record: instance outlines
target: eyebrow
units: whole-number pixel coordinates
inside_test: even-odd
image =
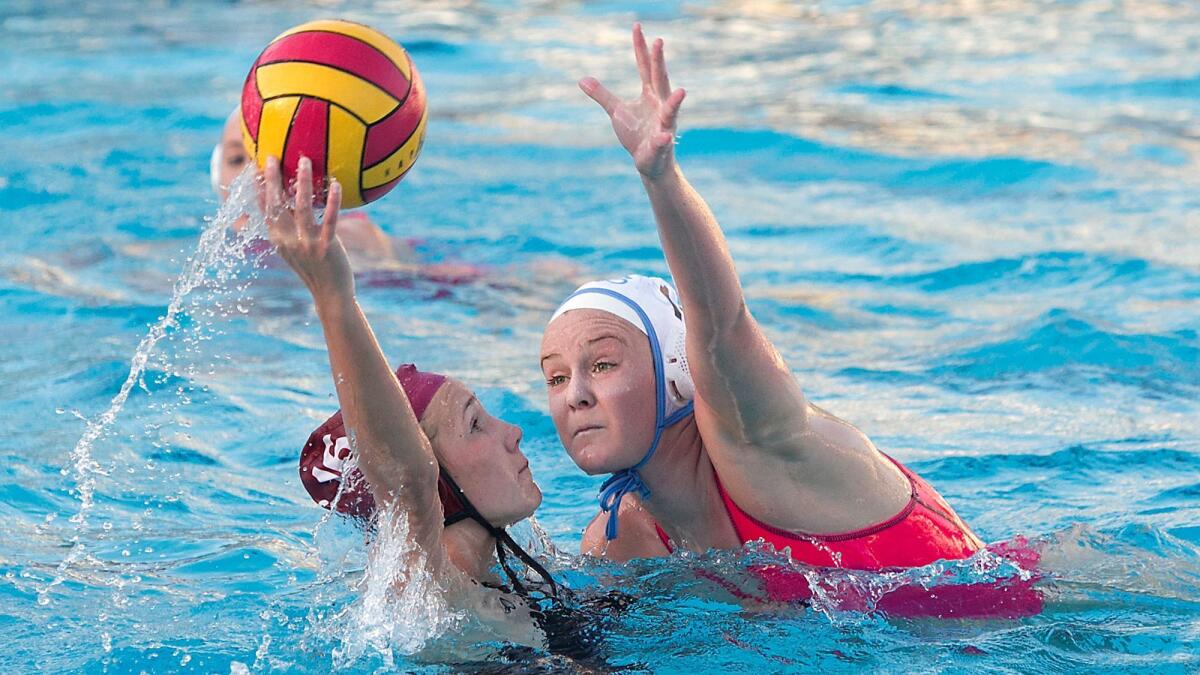
[[[621,337],[614,333],[606,333],[591,339],[587,340],[588,344],[592,344],[606,339],[614,339],[623,344],[626,342]]]
[[[627,342],[615,333],[605,333],[586,341],[588,345],[608,339],[614,339],[624,345]],[[541,358],[540,363],[544,363],[548,359],[561,355],[558,352],[545,355]]]

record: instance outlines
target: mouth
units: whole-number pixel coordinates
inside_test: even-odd
[[[603,427],[599,425],[586,425],[577,429],[573,432],[572,437],[574,439],[586,434],[601,430]]]
[[[526,461],[523,467],[518,471],[518,475],[529,472],[529,463],[530,462]]]

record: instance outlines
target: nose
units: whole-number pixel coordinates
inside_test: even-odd
[[[509,451],[514,453],[519,452],[519,444],[523,437],[523,431],[521,427],[506,423],[508,430],[508,442],[506,445]]]
[[[568,403],[572,409],[586,409],[592,407],[595,403],[595,398],[590,386],[590,378],[580,375],[575,375],[570,378],[567,393],[568,399]]]

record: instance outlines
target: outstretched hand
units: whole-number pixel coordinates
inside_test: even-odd
[[[677,116],[686,92],[682,89],[671,90],[663,53],[664,44],[661,38],[655,40],[652,50],[648,48],[640,24],[635,24],[633,30],[633,48],[642,82],[642,91],[637,99],[622,101],[593,77],[586,77],[579,81],[579,87],[608,113],[619,141],[631,155],[638,171],[648,178],[657,178],[674,164],[674,144]]]
[[[353,276],[345,250],[336,235],[336,229],[342,197],[340,184],[334,180],[329,187],[323,218],[318,224],[312,205],[313,201],[312,165],[308,158],[301,158],[298,164],[294,194],[290,199],[284,187],[279,162],[275,157],[268,157],[265,168],[262,203],[270,240],[277,248],[279,253],[305,284],[316,299],[331,293],[344,296],[353,293]]]

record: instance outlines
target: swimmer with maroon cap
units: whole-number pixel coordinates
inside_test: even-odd
[[[393,373],[355,297],[354,278],[346,252],[338,236],[341,186],[332,182],[321,223],[312,210],[312,164],[306,157],[300,160],[294,198],[285,193],[276,157],[267,159],[263,196],[270,241],[311,292],[326,340],[341,410],[312,434],[302,454],[301,480],[317,502],[369,521],[375,530],[391,527],[402,517],[406,521],[409,541],[423,554],[425,567],[456,606],[469,610],[484,623],[490,643],[499,638],[538,649],[554,643],[553,609],[560,591],[546,570],[512,541],[504,528],[532,515],[543,498],[520,449],[521,429],[490,415],[468,387],[454,379],[405,365]],[[512,568],[518,559],[533,572],[520,576]],[[421,575],[403,574],[393,583],[404,584]],[[505,578],[492,571],[498,564]]]

